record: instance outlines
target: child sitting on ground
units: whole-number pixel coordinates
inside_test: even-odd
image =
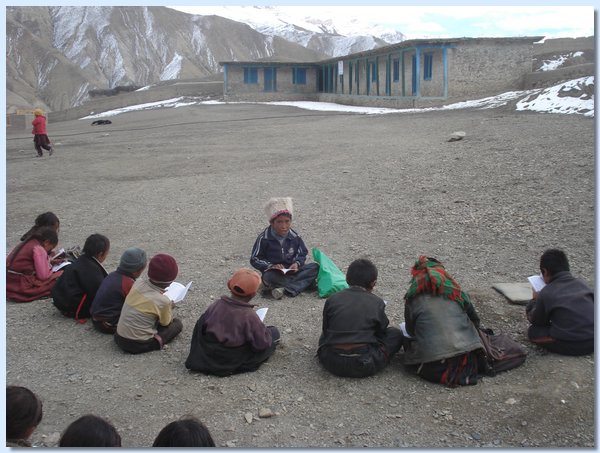
[[[126,250],[122,255],[117,270],[109,274],[102,282],[92,303],[90,311],[94,327],[101,332],[111,334],[115,334],[117,325],[125,299],[129,292],[135,281],[143,272],[147,263],[147,257],[145,251],[139,248],[133,247]]]
[[[389,321],[385,313],[385,301],[372,293],[377,280],[378,272],[376,266],[368,259],[357,259],[349,265],[346,275],[346,281],[350,287],[335,293],[326,300],[323,311],[322,332],[317,353],[320,362],[330,372],[338,376],[351,377],[364,377],[376,374],[388,364],[392,356],[400,350],[404,338],[399,328],[388,327]]]
[[[271,198],[265,206],[265,212],[270,224],[256,239],[250,258],[251,265],[262,273],[262,281],[265,291],[270,291],[273,298],[280,299],[284,294],[293,297],[305,290],[312,287],[316,287],[316,280],[320,266],[316,263],[305,264],[308,251],[302,239],[297,232],[291,228],[293,207],[291,198]]]
[[[474,385],[485,370],[485,362],[483,348],[478,332],[480,320],[469,296],[452,277],[437,259],[421,255],[411,269],[412,280],[405,296],[405,321],[406,331],[410,337],[404,343],[404,363],[421,377],[431,382],[444,384],[450,387],[461,385]]]
[[[31,447],[29,440],[33,432],[42,420],[43,414],[43,405],[39,398],[30,390],[24,387],[18,386],[7,386],[6,393],[6,431],[7,447]]]
[[[556,249],[548,249],[542,255],[540,261],[540,270],[546,285],[537,293],[533,290],[533,296],[526,308],[526,315],[531,324],[528,330],[528,338],[534,343],[552,352],[565,355],[585,355],[594,353],[594,292],[586,283],[571,274],[568,260],[566,255],[563,251]]]
[[[42,227],[29,234],[26,240],[20,243],[7,257],[6,267],[7,271],[6,278],[6,291],[7,299],[17,302],[28,302],[49,296],[57,280],[63,274],[62,270],[53,272],[49,254],[58,243],[58,237],[56,231],[51,227]]]
[[[181,332],[183,326],[181,320],[173,317],[172,309],[175,305],[164,293],[166,288],[174,281],[178,273],[178,266],[176,261],[172,256],[165,254],[157,254],[149,261],[147,279],[140,278],[133,285],[125,300],[114,337],[116,343],[123,351],[134,354],[143,353],[161,349]]]
[[[121,437],[113,425],[103,418],[93,415],[84,415],[70,424],[63,433],[59,442],[59,447],[121,447]]]
[[[107,237],[100,234],[92,234],[86,240],[82,251],[82,255],[71,264],[65,267],[63,275],[58,279],[51,292],[54,305],[64,316],[74,318],[79,321],[90,317],[90,307],[103,280],[108,274],[102,264],[105,260],[110,250],[110,243]]]
[[[215,447],[215,444],[209,431],[206,426],[194,417],[185,417],[187,418],[172,422],[165,426],[160,432],[154,441],[152,447]]]
[[[273,353],[281,335],[275,326],[265,326],[254,310],[255,305],[249,302],[255,295],[260,285],[260,275],[255,271],[243,268],[234,273],[227,285],[231,293],[230,297],[224,296],[210,305],[196,323],[192,336],[190,352],[185,364],[188,369],[221,376],[257,370]]]

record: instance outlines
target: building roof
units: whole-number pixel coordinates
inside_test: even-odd
[[[435,46],[451,46],[463,43],[471,43],[476,44],[480,42],[510,44],[534,43],[542,40],[546,36],[529,36],[527,37],[510,37],[488,38],[484,37],[476,38],[463,37],[459,38],[416,39],[403,41],[394,44],[356,53],[326,59],[312,62],[291,61],[283,57],[261,59],[257,60],[243,61],[221,61],[218,63],[222,66],[226,64],[241,65],[262,65],[279,66],[302,65],[307,66],[331,63],[346,59],[356,59],[386,52],[391,52],[405,48]]]

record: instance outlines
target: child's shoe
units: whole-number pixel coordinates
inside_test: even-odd
[[[274,299],[279,300],[283,297],[284,293],[284,288],[274,288],[273,290],[272,288],[271,294]]]

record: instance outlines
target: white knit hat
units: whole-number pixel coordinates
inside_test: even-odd
[[[264,205],[265,213],[270,223],[274,219],[280,215],[285,214],[293,215],[293,207],[292,198],[288,197],[281,197],[277,198],[272,198]]]

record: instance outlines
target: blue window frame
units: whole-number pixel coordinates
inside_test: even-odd
[[[293,68],[292,69],[292,84],[303,85],[307,84],[306,83],[306,68],[299,68],[295,67]]]
[[[393,62],[393,81],[395,82],[399,82],[400,78],[399,76],[400,72],[400,59],[398,58],[394,58],[392,64]]]
[[[424,80],[431,80],[432,78],[433,55],[433,54],[434,53],[425,53],[424,56],[424,67],[423,76]]]
[[[378,69],[377,64],[378,63],[374,62],[372,63],[371,64],[371,76],[372,74],[371,81],[373,82],[377,82],[378,78]]]
[[[258,69],[255,67],[244,67],[244,84],[257,84],[258,82]]]

